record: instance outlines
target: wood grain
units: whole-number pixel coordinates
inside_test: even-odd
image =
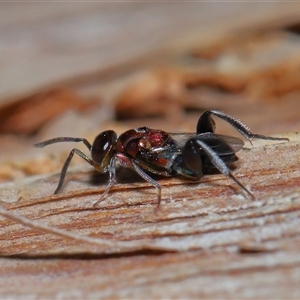
[[[216,298],[223,297],[295,297],[298,291],[299,261],[297,250],[299,246],[300,182],[299,161],[299,134],[289,134],[290,142],[283,143],[254,140],[252,148],[249,143],[240,153],[240,166],[234,171],[235,176],[249,188],[256,197],[255,201],[248,199],[232,181],[219,174],[204,176],[200,183],[187,183],[179,178],[159,180],[163,187],[163,198],[161,209],[155,213],[156,191],[148,183],[136,182],[135,176],[130,183],[118,183],[98,209],[92,209],[91,204],[103,192],[105,184],[95,187],[83,176],[76,171],[70,173],[72,181],[67,184],[64,193],[54,196],[44,195],[54,190],[59,175],[35,178],[19,189],[18,193],[21,197],[18,201],[4,206],[15,213],[64,230],[107,240],[114,244],[101,246],[73,241],[27,228],[8,220],[1,220],[1,294],[6,297],[34,296],[46,298],[71,297],[109,298],[202,297]],[[33,291],[30,284],[32,280],[40,282]],[[15,283],[9,275],[9,269],[18,279]],[[17,288],[21,281],[22,289]],[[25,199],[25,193],[31,197]]]

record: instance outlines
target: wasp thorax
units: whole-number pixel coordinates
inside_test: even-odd
[[[138,143],[139,147],[149,150],[150,150],[152,146],[151,147],[151,143],[146,139],[142,138],[143,139],[140,139]]]

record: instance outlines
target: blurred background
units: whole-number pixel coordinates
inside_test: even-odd
[[[299,298],[299,235],[300,206],[299,197],[299,137],[287,133],[300,131],[300,3],[296,1],[209,1],[143,2],[61,1],[0,2],[0,203],[14,213],[69,231],[113,241],[137,241],[137,251],[108,246],[100,248],[32,230],[4,218],[0,219],[0,298],[68,299],[107,298],[190,298]],[[238,178],[257,197],[257,201],[243,197],[232,181],[219,174],[202,178],[200,184],[183,184],[180,178],[162,180],[163,192],[163,208],[154,214],[156,189],[126,171],[124,179],[95,211],[92,206],[106,186],[105,178],[93,178],[92,167],[77,155],[68,171],[64,193],[53,196],[62,166],[74,144],[62,143],[40,149],[34,148],[34,143],[58,136],[85,137],[91,142],[102,130],[113,129],[119,134],[131,128],[146,126],[173,132],[194,132],[197,119],[206,109],[218,109],[244,121],[254,132],[262,134],[282,134],[291,138],[291,142],[267,147],[264,139],[258,147],[239,152]],[[216,119],[218,133],[240,136],[233,128]],[[175,251],[153,250],[156,245],[171,245]],[[87,152],[87,148],[77,143],[77,147]],[[146,246],[140,250],[140,245],[145,242]]]
[[[33,169],[15,163],[16,159],[22,162],[37,153],[31,146],[35,142],[60,135],[87,137],[91,141],[103,129],[113,129],[120,133],[126,129],[145,125],[168,131],[194,131],[198,117],[205,109],[220,109],[244,121],[252,130],[263,134],[284,133],[298,130],[300,123],[299,97],[300,89],[300,5],[295,2],[222,2],[120,2],[116,3],[76,2],[31,2],[1,3],[0,18],[0,33],[1,37],[0,52],[0,157],[1,163],[0,178],[7,180],[15,178],[16,174],[25,175],[43,172],[41,165]],[[217,130],[221,133],[237,134],[229,126],[223,125]]]

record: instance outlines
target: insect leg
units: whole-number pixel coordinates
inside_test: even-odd
[[[63,137],[58,137],[56,138],[51,139],[38,143],[34,144],[34,146],[38,148],[42,148],[51,144],[62,142],[82,142],[86,145],[89,150],[91,150],[91,145],[85,138],[81,138]]]
[[[214,121],[210,115],[211,115],[211,111],[205,111],[199,118],[196,128],[196,133],[200,134],[203,133],[211,132],[212,134],[215,130],[215,128],[216,126]]]
[[[161,201],[161,187],[159,183],[157,182],[147,174],[133,161],[132,160],[132,165],[135,171],[145,180],[151,184],[158,189],[158,198],[157,205],[155,209],[156,212],[159,208]]]
[[[93,207],[95,207],[103,200],[110,190],[113,185],[114,185],[116,178],[116,165],[115,167],[116,161],[116,156],[115,156],[111,159],[110,164],[108,169],[109,175],[109,182],[99,200],[96,201],[93,205]]]
[[[199,139],[191,139],[186,143],[185,147],[188,148],[194,148],[199,147],[204,151],[211,161],[216,168],[223,174],[231,178],[236,184],[240,186],[240,188],[244,190],[252,199],[255,199],[252,193],[234,177],[227,165],[224,162],[218,155],[218,154],[211,149],[208,145]]]
[[[63,166],[60,177],[58,185],[54,193],[54,194],[58,194],[61,191],[65,177],[66,173],[72,158],[73,158],[74,154],[75,153],[81,157],[85,160],[91,165],[93,166],[93,161],[84,153],[80,150],[76,148],[74,148],[70,153],[68,157]]]
[[[268,140],[284,140],[289,141],[289,139],[287,138],[279,138],[262,135],[253,133],[251,131],[242,121],[231,116],[221,111],[215,110],[208,110],[203,113],[200,117],[198,121],[197,128],[197,133],[212,132],[214,132],[210,130],[205,132],[207,125],[212,120],[210,116],[210,115],[214,115],[227,122],[231,125],[245,137],[248,139],[253,138]],[[210,128],[214,129],[213,127]]]

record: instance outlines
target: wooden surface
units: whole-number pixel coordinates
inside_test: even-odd
[[[26,227],[4,217],[0,218],[0,298],[44,299],[149,298],[299,298],[300,262],[299,258],[300,170],[299,104],[300,85],[298,78],[300,45],[297,33],[286,30],[300,15],[298,3],[96,3],[1,3],[0,16],[1,29],[0,114],[0,196],[2,207],[17,215],[72,233],[95,238],[84,243]],[[248,141],[238,154],[239,160],[233,174],[255,195],[255,200],[249,199],[231,180],[220,174],[204,175],[199,184],[178,178],[159,178],[163,197],[160,211],[155,212],[156,190],[129,170],[120,170],[117,183],[97,210],[91,207],[106,187],[107,178],[93,172],[89,166],[76,156],[69,171],[63,193],[53,196],[61,167],[74,144],[58,144],[42,149],[33,149],[32,144],[58,135],[81,136],[92,140],[102,130],[113,129],[120,133],[130,128],[145,125],[169,131],[193,132],[200,112],[210,108],[223,110],[241,119],[257,133],[276,134],[290,138],[289,142],[254,140],[252,146]],[[217,133],[238,136],[237,132],[217,120]]]
[[[297,297],[299,290],[300,263],[298,252],[299,247],[300,209],[299,134],[290,134],[290,142],[284,143],[255,141],[252,148],[249,143],[240,154],[240,167],[233,173],[257,197],[255,201],[245,197],[232,181],[220,175],[205,175],[200,183],[186,183],[179,179],[166,179],[158,181],[163,185],[163,199],[160,210],[155,213],[156,199],[156,190],[134,176],[126,183],[121,179],[98,209],[92,209],[92,205],[104,190],[105,183],[97,187],[91,187],[87,175],[74,170],[69,173],[73,181],[68,183],[63,194],[48,197],[57,185],[58,176],[28,178],[21,186],[6,189],[6,195],[17,194],[20,199],[6,207],[15,213],[65,230],[104,239],[103,245],[95,245],[62,238],[31,229],[7,220],[1,220],[1,293],[3,297],[74,298],[129,298],[202,297],[206,298],[237,297]],[[33,289],[31,282],[40,282]],[[89,170],[83,164],[81,170]]]

